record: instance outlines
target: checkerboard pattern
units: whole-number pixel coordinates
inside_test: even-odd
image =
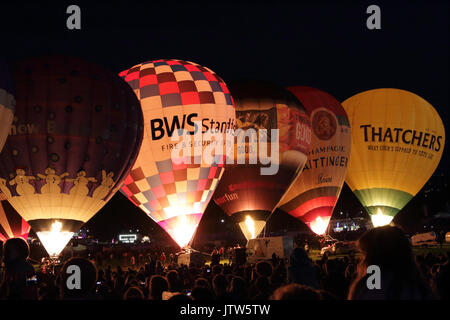
[[[222,104],[233,106],[233,101],[229,91],[224,82],[220,77],[211,70],[207,68],[194,63],[181,60],[157,60],[142,63],[118,74],[133,88],[139,100],[150,100],[155,108],[160,107],[182,106],[196,104]]]
[[[212,196],[220,178],[223,173],[225,160],[223,155],[215,155],[223,160],[217,161],[211,165],[194,156],[190,157],[190,162],[185,159],[173,159],[170,152],[163,148],[171,141],[162,139],[156,141],[151,139],[148,126],[144,135],[144,140],[136,163],[120,191],[145,212],[155,221],[161,224],[182,214],[197,215],[203,213]],[[156,60],[137,65],[119,74],[132,88],[141,102],[146,126],[152,118],[167,116],[182,115],[188,112],[199,112],[203,117],[223,121],[235,116],[234,103],[227,87],[222,79],[209,69],[194,63],[181,60]]]
[[[202,213],[208,204],[224,170],[223,163],[209,165],[178,163],[174,160],[169,159],[162,161],[157,161],[156,165],[159,169],[158,173],[150,176],[146,176],[141,167],[134,168],[125,181],[124,185],[121,190],[128,198],[150,216],[154,221],[159,222],[174,217],[182,213],[195,214]]]

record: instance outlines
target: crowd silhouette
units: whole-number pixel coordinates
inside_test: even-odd
[[[450,298],[450,268],[449,264],[450,252],[439,254],[414,255],[408,239],[398,227],[387,226],[369,230],[362,235],[357,244],[362,255],[351,255],[333,259],[325,257],[313,262],[303,248],[295,248],[288,260],[281,259],[274,255],[271,260],[250,264],[221,263],[215,258],[211,264],[200,267],[189,267],[176,264],[173,254],[167,255],[155,252],[147,257],[140,257],[128,267],[118,266],[114,268],[105,261],[98,261],[94,258],[74,257],[69,259],[59,268],[54,269],[50,272],[43,269],[37,272],[28,260],[29,252],[28,244],[20,238],[10,239],[3,246],[3,261],[4,265],[0,290],[0,299],[15,300],[193,300],[201,301],[284,300],[429,300]],[[370,290],[367,285],[367,268],[371,265],[378,265],[381,271],[381,289]],[[71,265],[77,265],[81,271],[81,290],[67,287],[67,281],[71,274],[67,269]]]

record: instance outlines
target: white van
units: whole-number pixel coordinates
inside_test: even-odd
[[[252,239],[249,240],[246,247],[247,257],[247,262],[251,263],[255,263],[262,260],[268,260],[272,258],[272,254],[275,253],[280,259],[288,258],[292,252],[294,248],[294,240],[290,237],[284,237],[280,236],[278,237],[267,237]]]

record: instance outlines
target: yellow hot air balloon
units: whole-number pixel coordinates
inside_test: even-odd
[[[436,169],[441,158],[445,142],[445,130],[440,116],[430,103],[414,93],[398,89],[375,89],[360,93],[346,100],[342,104],[347,113],[352,130],[352,145],[346,180],[349,186],[371,216],[374,227],[389,224],[395,215],[399,211],[416,195]]]

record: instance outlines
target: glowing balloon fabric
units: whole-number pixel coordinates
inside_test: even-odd
[[[279,164],[278,171],[274,174],[262,174],[261,169],[269,164],[262,164],[261,159],[254,163],[248,162],[252,155],[260,154],[261,142],[252,140],[241,146],[235,144],[235,155],[245,154],[245,164],[238,164],[235,159],[233,164],[227,164],[225,172],[214,195],[214,201],[230,216],[237,222],[247,239],[256,237],[264,227],[267,219],[293,180],[303,167],[306,161],[311,137],[311,128],[309,119],[302,105],[289,91],[269,83],[257,81],[240,81],[229,84],[229,88],[235,102],[237,127],[248,133],[251,128],[259,133],[265,129],[271,140],[271,129],[278,129],[279,142],[275,149],[279,156],[276,160]]]
[[[72,234],[94,215],[118,189],[134,163],[142,140],[143,124],[139,102],[127,84],[117,76],[97,66],[74,58],[56,57],[47,57],[27,60],[18,64],[14,70],[17,103],[14,122],[11,127],[8,139],[0,156],[0,189],[9,202],[34,229],[50,255],[57,255],[71,238]]]
[[[223,80],[210,69],[191,62],[171,59],[172,60],[158,60],[142,63],[120,73],[133,89],[140,101],[144,116],[145,130],[143,144],[136,163],[121,190],[134,203],[162,227],[182,248],[189,243],[195,230],[223,172],[223,162],[217,161],[210,163],[201,154],[212,140],[207,138],[207,131],[216,130],[222,134],[234,127],[235,113],[231,96]],[[175,141],[179,129],[187,131],[184,142]],[[214,155],[223,160],[225,150]],[[178,149],[185,151],[191,155],[178,154]]]
[[[423,186],[435,170],[441,158],[445,142],[445,130],[441,119],[435,109],[427,101],[415,94],[404,90],[396,89],[375,89],[360,93],[346,100],[342,104],[348,115],[352,129],[352,147],[346,180],[347,183],[371,216],[374,226],[389,224],[397,212],[402,209]]]
[[[0,201],[0,241],[5,241],[11,238],[21,237],[25,240],[27,239],[30,229],[29,225],[17,212],[7,201]]]
[[[11,124],[13,120],[14,115],[15,99],[13,93],[13,87],[8,68],[7,63],[0,58],[0,153],[2,149],[8,135]]]
[[[307,224],[315,233],[320,234],[325,233],[345,179],[351,146],[351,134],[350,127],[346,113],[338,101],[328,93],[309,87],[296,86],[288,88],[301,102],[310,116],[312,127],[312,133],[311,146],[308,159],[302,172],[292,184],[280,203],[280,208]]]

